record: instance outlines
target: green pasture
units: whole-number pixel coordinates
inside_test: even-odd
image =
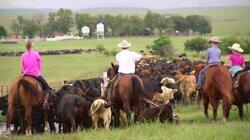
[[[80,55],[62,55],[42,56],[43,65],[43,69],[42,69],[44,77],[50,82],[52,82],[73,79],[84,74],[97,71],[104,68],[108,67],[110,63],[114,61],[114,56],[110,56],[108,57],[98,53],[85,54],[85,53]],[[146,50],[146,46],[152,44],[155,38],[146,38],[137,37],[133,38],[110,38],[103,40],[89,39],[91,40],[73,40],[52,42],[42,41],[38,41],[34,42],[35,50],[41,51],[48,50],[73,49],[88,49],[97,47],[98,45],[102,45],[108,50],[119,50],[117,45],[122,39],[126,39],[132,43],[132,50],[139,52],[139,50]],[[0,83],[9,83],[16,77],[20,74],[20,57],[0,57]],[[183,45],[185,41],[192,37],[172,37],[175,53],[177,55],[185,51]],[[24,46],[24,42],[20,42],[17,44],[4,44],[0,45],[0,52],[19,51],[25,51]]]
[[[212,109],[209,111],[211,119],[206,120],[203,114],[203,107],[198,108],[198,105],[190,105],[186,106],[179,106],[174,108],[174,112],[179,115],[181,120],[179,124],[162,124],[158,122],[133,124],[128,128],[124,129],[120,129],[104,130],[105,129],[92,130],[92,129],[70,134],[55,134],[35,135],[30,137],[24,136],[9,136],[11,137],[1,136],[6,139],[22,140],[35,139],[40,140],[44,139],[48,140],[59,139],[70,139],[74,140],[83,139],[95,139],[108,140],[112,139],[127,140],[143,140],[147,139],[160,140],[170,139],[185,140],[199,140],[203,139],[224,140],[248,140],[250,136],[249,129],[250,131],[250,121],[249,123],[250,113],[244,107],[245,121],[241,121],[238,116],[238,110],[231,110],[230,115],[230,120],[226,123],[222,123],[222,115],[221,106],[219,107],[218,116],[219,117],[217,121],[212,121]]]
[[[110,56],[108,57],[102,54],[95,52],[96,53],[86,54],[86,53],[75,55],[62,55],[42,56],[43,74],[46,79],[50,82],[53,82],[73,79],[91,72],[97,72],[101,69],[109,67],[110,62],[114,62],[115,56]],[[131,50],[139,52],[141,50],[147,51],[146,46],[153,44],[153,40],[156,38],[138,37],[128,38],[108,38],[104,40],[88,39],[90,40],[72,40],[52,42],[42,41],[34,41],[35,50],[41,51],[50,50],[73,49],[88,49],[97,47],[98,45],[102,45],[108,50],[115,50],[119,51],[117,45],[122,39],[126,39],[132,43]],[[20,75],[21,72],[20,67],[20,57],[9,57],[0,57],[0,84],[10,83],[13,79]],[[184,52],[184,47],[183,45],[186,40],[191,38],[194,36],[187,36],[189,37],[182,36],[177,37],[171,37],[172,43],[174,47],[174,56],[175,58],[180,54]],[[0,52],[21,51],[25,51],[24,46],[24,42],[20,42],[17,44],[0,44]],[[195,60],[199,60],[204,59],[204,51],[199,56],[195,53],[187,52],[190,59]],[[223,56],[222,60],[228,63],[228,56]],[[249,60],[250,56],[247,56],[247,60]]]

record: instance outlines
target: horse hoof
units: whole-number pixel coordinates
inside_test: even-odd
[[[227,119],[225,118],[223,118],[222,123],[227,123]]]
[[[11,132],[8,128],[5,133],[7,135],[11,135]]]

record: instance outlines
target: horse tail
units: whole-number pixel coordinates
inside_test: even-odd
[[[33,84],[28,81],[24,79],[20,79],[18,83],[18,90],[21,85],[24,89],[24,91],[31,92],[29,93],[33,93],[33,95],[37,95],[38,96],[40,92],[34,85],[31,85]]]
[[[134,76],[133,75],[131,79],[132,81],[133,86],[133,90],[134,94],[136,92],[138,92],[147,98],[151,98],[146,94],[146,92],[143,86],[139,80],[138,77]]]

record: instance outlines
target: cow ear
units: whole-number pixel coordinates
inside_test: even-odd
[[[112,63],[111,64],[111,65],[114,69],[115,65]]]

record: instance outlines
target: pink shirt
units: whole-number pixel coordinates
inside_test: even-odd
[[[243,55],[234,53],[230,54],[229,60],[230,58],[232,65],[232,66],[237,65],[242,66],[243,65],[245,61]]]
[[[22,69],[23,75],[28,75],[37,76],[35,77],[41,76],[41,58],[39,53],[35,51],[32,50],[24,52],[21,56]]]

